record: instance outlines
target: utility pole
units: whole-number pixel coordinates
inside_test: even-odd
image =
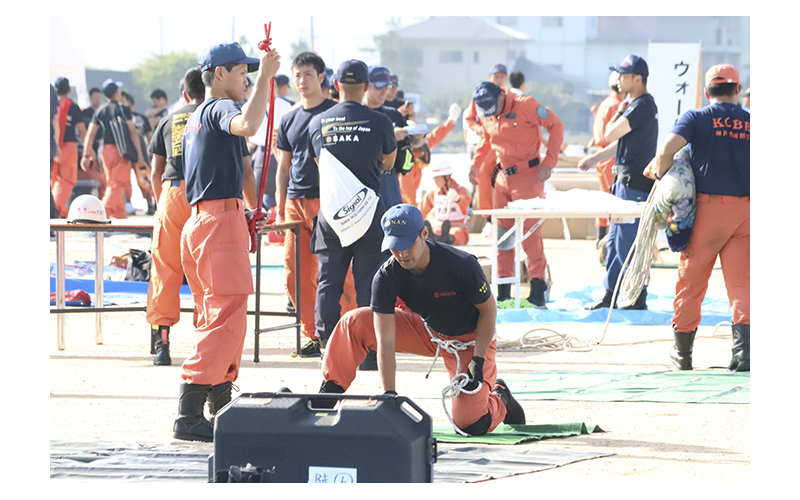
[[[311,51],[314,52],[314,27],[313,16],[310,16],[310,43]]]
[[[235,16],[232,16],[231,36],[231,41],[236,41],[235,34]]]
[[[159,16],[159,25],[160,55],[163,56],[163,16]]]

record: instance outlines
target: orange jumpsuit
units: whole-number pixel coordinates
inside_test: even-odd
[[[102,149],[101,153],[106,185],[106,190],[101,200],[106,210],[108,217],[123,219],[127,218],[124,197],[125,190],[130,181],[132,164],[121,155],[116,145],[112,144],[105,144]]]
[[[58,116],[60,128],[59,144],[61,152],[60,160],[53,162],[50,179],[53,199],[60,216],[65,219],[68,215],[68,209],[67,205],[73,189],[77,181],[78,162],[77,141],[65,141],[67,121],[67,115],[73,102],[70,98],[63,98],[59,105]]]
[[[443,220],[451,220],[450,234],[455,238],[454,245],[463,245],[468,243],[469,237],[469,231],[467,225],[469,205],[471,200],[465,188],[457,183],[454,179],[450,178],[449,188],[455,190],[461,198],[456,202],[452,201],[443,189],[437,188],[427,193],[420,208],[423,218],[429,221],[434,232],[437,236],[441,236]]]
[[[370,350],[378,350],[372,312],[369,307],[362,307],[343,315],[330,337],[322,364],[324,380],[332,381],[346,390],[356,377],[358,366]],[[496,340],[493,340],[486,353],[483,369],[483,384],[480,391],[474,394],[462,393],[452,399],[452,415],[455,425],[461,429],[465,429],[488,413],[492,416],[488,431],[493,431],[506,417],[506,408],[497,394],[490,392],[497,379],[496,354]],[[406,308],[396,308],[394,313],[396,326],[395,343],[395,352],[413,354],[432,358],[436,355],[437,347],[432,341],[421,317]],[[456,375],[457,364],[456,355],[441,349],[440,354],[451,379]],[[462,373],[466,370],[473,356],[474,347],[458,351]],[[435,333],[443,340],[457,340],[465,343],[475,341],[475,332],[456,337],[450,337]]]
[[[483,159],[480,164],[473,163],[473,166],[479,167],[477,178],[477,194],[476,201],[478,210],[487,210],[492,209],[492,204],[493,188],[491,185],[491,177],[497,162],[496,155],[492,149]],[[482,134],[483,128],[477,117],[477,112],[474,101],[470,100],[469,106],[465,112],[465,120],[469,125],[470,128],[481,136],[477,148],[479,151],[485,145],[486,139]]]
[[[617,110],[621,101],[616,92],[613,92],[604,99],[598,108],[594,121],[593,134],[594,144],[601,149],[609,145],[605,138],[605,129]],[[615,157],[608,158],[597,163],[596,168],[599,178],[600,186],[602,192],[610,193],[614,179],[614,175],[612,169],[615,163]],[[608,218],[596,218],[596,227],[608,227]]]
[[[147,322],[152,325],[174,326],[180,320],[180,289],[183,283],[183,269],[181,261],[181,239],[182,229],[191,215],[191,210],[186,197],[185,180],[180,180],[175,187],[172,180],[165,180],[162,185],[161,195],[158,202],[153,231],[151,257],[151,276],[148,290],[147,313]]]
[[[502,171],[497,175],[492,208],[497,209],[505,208],[510,201],[544,197],[544,183],[539,181],[539,162],[550,169],[555,168],[563,137],[563,124],[554,113],[531,97],[516,95],[503,90],[505,101],[503,110],[499,114],[480,119],[486,141],[479,148],[472,163],[473,168],[479,166],[492,151],[497,155]],[[529,277],[544,280],[546,267],[541,232],[537,230],[521,243],[527,257]],[[514,250],[498,250],[498,277],[508,277],[513,275],[514,261]],[[546,157],[540,161],[540,125],[549,131]],[[513,227],[513,219],[498,219],[498,227],[508,229]],[[522,226],[524,234],[536,223],[536,219],[527,219]]]
[[[417,192],[421,183],[422,171],[429,163],[422,158],[421,151],[414,150],[414,161],[411,169],[406,175],[398,174],[403,203],[409,204],[417,206]],[[428,148],[431,149],[440,143],[455,126],[452,121],[447,120],[427,134],[426,141]]]

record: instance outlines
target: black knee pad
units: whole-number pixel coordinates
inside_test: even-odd
[[[492,419],[491,413],[487,411],[487,413],[478,419],[477,421],[462,429],[461,430],[471,436],[480,436],[484,435],[488,432],[491,425]]]

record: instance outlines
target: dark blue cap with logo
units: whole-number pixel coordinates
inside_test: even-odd
[[[508,73],[507,68],[504,64],[500,63],[498,63],[491,67],[489,71],[489,75],[496,73]]]
[[[340,64],[335,74],[334,79],[339,82],[345,84],[362,84],[369,81],[369,71],[367,65],[362,61],[355,59],[351,59]]]
[[[391,85],[391,73],[388,68],[378,65],[374,65],[369,68],[369,73],[368,77],[371,84],[378,89],[382,89]]]
[[[54,85],[57,91],[62,94],[67,92],[71,89],[69,80],[65,77],[58,77],[55,81]]]
[[[223,66],[230,63],[237,64],[248,64],[247,71],[250,72],[258,71],[260,60],[257,58],[247,56],[241,46],[235,42],[228,42],[216,44],[208,48],[201,54],[198,62],[202,71],[208,70],[218,66]]]
[[[332,88],[333,86],[332,80],[333,78],[333,69],[326,67],[324,71],[324,73],[325,77],[323,79],[321,83],[321,88]]]
[[[414,243],[422,230],[424,226],[423,218],[419,209],[413,205],[405,204],[398,204],[388,209],[382,217],[381,223],[384,233],[384,237],[382,245],[382,251],[391,250],[403,251],[409,249]]]
[[[625,56],[625,58],[618,66],[610,66],[609,69],[617,72],[621,75],[628,74],[635,74],[647,77],[649,74],[648,65],[644,59],[636,55],[632,55]]]
[[[479,84],[473,91],[472,95],[472,99],[476,106],[476,110],[479,117],[481,118],[494,115],[497,111],[499,97],[501,93],[501,89],[493,83],[484,81]]]

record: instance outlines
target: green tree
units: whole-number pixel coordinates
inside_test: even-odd
[[[137,111],[143,113],[150,105],[149,94],[157,88],[163,89],[167,94],[170,101],[175,101],[178,97],[179,82],[184,76],[187,70],[198,65],[198,55],[188,51],[182,51],[159,55],[153,54],[144,62],[130,70],[132,75],[136,92],[132,94],[137,99]]]
[[[294,60],[295,57],[301,53],[308,51],[310,51],[310,47],[305,39],[299,36],[296,42],[291,43],[290,56],[290,60]]]
[[[400,18],[392,17],[387,23],[389,29],[386,33],[372,37],[376,47],[360,49],[369,52],[379,52],[381,64],[387,67],[390,71],[399,75],[402,89],[406,92],[417,92],[417,83],[420,76],[418,69],[422,53],[420,49],[400,37],[397,31],[400,26]]]

